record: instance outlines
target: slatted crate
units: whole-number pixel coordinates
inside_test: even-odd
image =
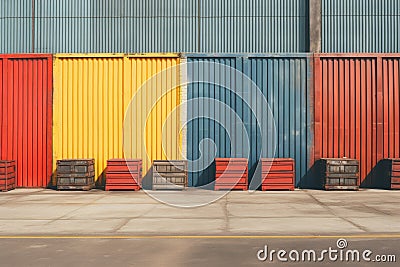
[[[15,189],[16,185],[16,166],[15,161],[11,160],[12,161],[6,161],[2,160],[4,161],[0,161],[0,191],[5,192]]]
[[[216,174],[215,181],[215,190],[248,190],[248,160],[245,158],[216,158],[215,161]]]
[[[57,190],[91,190],[95,185],[95,178],[94,159],[68,159],[64,160],[57,160]]]
[[[170,160],[172,161],[164,160],[153,160],[152,174],[153,172],[152,186],[153,190],[184,190],[187,186],[188,181],[187,168],[187,161],[181,160]]]
[[[400,190],[400,159],[398,158],[387,158],[389,159],[384,159],[379,162],[380,169],[379,170],[379,174],[375,175],[373,183],[373,187],[382,189],[395,190]]]
[[[105,189],[106,191],[115,190],[132,190],[137,191],[141,189],[142,173],[142,160],[138,159],[112,159],[107,161],[106,178],[106,184]]]
[[[261,160],[261,167],[262,183],[261,187],[263,191],[272,190],[287,190],[294,191],[295,175],[295,163],[294,159],[288,158],[266,158]]]
[[[341,158],[324,158],[319,161],[320,166],[320,173],[321,177],[322,185],[325,190],[358,190],[360,185],[359,172],[359,161],[355,159]]]

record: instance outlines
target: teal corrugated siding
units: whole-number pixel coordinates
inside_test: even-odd
[[[32,53],[32,0],[0,0],[0,53]]]
[[[226,0],[222,1],[202,0],[148,0],[144,1],[116,0],[35,0],[34,34],[32,38],[32,8],[32,0],[2,0],[0,5],[13,8],[1,8],[0,27],[5,34],[0,49],[0,53],[32,51],[32,39],[34,39],[34,52],[41,53],[129,53],[152,52],[181,52],[234,53],[239,52],[248,53],[305,52],[308,48],[308,1],[298,0]]]
[[[400,53],[400,1],[396,0],[322,0],[322,52],[327,53]]]
[[[208,0],[203,0],[201,3],[201,24],[200,28],[201,38],[201,46],[198,52],[211,53],[273,53],[304,52],[308,51],[308,1],[298,0],[267,1],[263,0],[226,0],[222,1]]]
[[[250,138],[249,175],[253,176],[259,157],[269,157],[294,158],[296,162],[296,183],[299,187],[306,180],[310,164],[312,160],[313,135],[312,84],[312,68],[311,55],[307,54],[289,55],[248,55],[244,56],[228,55],[195,55],[187,55],[188,95],[188,101],[205,98],[221,101],[232,108],[242,121]],[[208,164],[216,157],[243,157],[246,150],[245,133],[243,129],[235,127],[233,132],[229,137],[228,132],[222,125],[234,125],[232,114],[219,110],[212,104],[202,103],[198,104],[189,102],[187,113],[187,156],[189,160],[189,170],[202,170],[189,174],[189,185],[194,187],[203,186],[215,180],[213,166]],[[223,64],[244,73],[258,86],[267,100],[275,120],[276,138],[276,147],[275,156],[270,149],[262,149],[266,144],[261,142],[260,132],[268,133],[273,128],[260,131],[271,125],[261,120],[261,125],[257,128],[257,122],[252,111],[267,109],[249,87],[248,83],[232,71],[200,64],[204,62]],[[243,86],[244,93],[250,101],[248,106],[237,96],[239,84]],[[216,114],[211,118],[201,118],[204,110],[211,110],[211,114]],[[212,84],[212,80],[219,84],[223,81],[231,90]],[[216,152],[213,144],[206,139],[211,139],[215,144]],[[264,135],[264,140],[274,137]],[[205,82],[192,82],[197,80],[209,81]]]

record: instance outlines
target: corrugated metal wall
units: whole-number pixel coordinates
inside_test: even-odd
[[[104,0],[81,1],[77,0],[35,0],[33,26],[31,15],[32,11],[31,0],[2,0],[0,6],[5,5],[4,13],[0,18],[0,22],[10,40],[3,42],[0,52],[21,52],[32,51],[42,53],[119,53],[176,52],[277,52],[308,52],[308,1],[298,0],[265,1],[259,0],[212,1],[208,0],[172,0],[166,1],[160,0],[140,1],[122,0],[118,1]],[[12,21],[10,17],[3,21],[1,17],[16,16]],[[19,7],[22,13],[13,14]],[[32,47],[32,37],[34,40],[34,47]],[[32,36],[32,26],[34,30],[34,36]]]
[[[312,108],[312,66],[311,55],[300,54],[298,55],[248,55],[244,56],[228,55],[188,55],[188,63],[200,62],[204,61],[227,65],[247,75],[260,89],[267,99],[275,120],[277,135],[276,157],[293,157],[296,161],[296,177],[298,186],[302,179],[307,179],[308,170],[312,161],[313,130],[312,123],[313,119]],[[229,70],[221,72],[220,68],[205,69],[200,65],[189,65],[187,70],[188,76],[188,100],[203,98],[216,99],[231,107],[244,123],[246,132],[250,135],[250,152],[249,165],[250,175],[253,175],[259,157],[271,157],[275,155],[267,155],[267,149],[260,155],[263,145],[259,136],[260,132],[251,110],[268,109],[261,105],[261,100],[256,98],[252,91],[244,85],[244,93],[251,99],[250,106],[244,104],[237,95],[238,85],[246,83]],[[231,141],[226,130],[214,120],[218,118],[224,124],[229,125],[233,124],[233,117],[227,113],[215,111],[216,116],[211,119],[203,118],[191,119],[200,116],[203,110],[214,109],[213,106],[188,105],[187,143],[187,154],[189,160],[197,160],[201,157],[199,148],[202,140],[212,139],[216,146],[216,157],[241,157],[246,148],[246,144],[242,137],[247,135],[238,128],[235,128],[233,141]],[[210,166],[206,170],[189,174],[189,186],[200,186],[210,183],[214,178],[214,169]],[[207,146],[203,148],[203,157],[200,162],[196,162],[197,166],[188,166],[197,169],[214,159],[213,148]],[[223,81],[233,88],[225,88],[209,83],[190,83],[199,80],[209,80],[218,83]],[[235,146],[236,152],[232,154],[232,146]],[[260,127],[267,127],[265,124]]]
[[[52,73],[52,57],[49,55],[2,55],[0,58],[0,124],[1,128],[0,135],[0,158],[3,160],[15,160],[17,168],[17,187],[47,187],[51,178],[52,168]]]
[[[261,0],[226,0],[222,1],[206,0],[201,1],[200,49],[199,52],[212,53],[265,53],[288,52],[308,52],[308,1],[298,0],[267,1]]]
[[[397,0],[386,0],[382,1],[370,0],[322,0],[322,52],[333,53],[395,53],[400,52],[400,2]]]
[[[143,106],[136,106],[135,121],[138,125],[147,119],[148,125],[145,132],[134,124],[131,130],[132,137],[123,138],[123,124],[126,110],[133,96],[140,86],[149,78],[167,68],[179,64],[179,57],[174,54],[156,55],[113,55],[109,54],[65,55],[60,55],[55,56],[54,71],[54,161],[65,158],[95,158],[96,172],[96,177],[101,176],[106,166],[106,160],[114,158],[145,158],[146,154],[142,149],[131,149],[134,151],[123,151],[123,141],[131,140],[133,147],[141,147],[143,138],[146,137],[146,145],[150,160],[166,158],[163,148],[161,130],[167,116],[179,103],[179,88],[161,98],[148,118],[144,112],[148,99],[153,99],[160,96],[155,93],[154,88],[160,88],[168,84],[172,80],[179,81],[179,72],[175,72],[146,86],[143,102]],[[168,141],[170,158],[179,159],[179,116],[173,120],[167,120],[166,125],[166,137]],[[144,160],[143,175],[150,166]]]
[[[29,53],[33,52],[32,47],[32,0],[2,0],[0,3],[0,53]]]
[[[38,2],[35,11],[36,24],[34,29],[37,35],[35,46],[38,52],[47,51],[62,53],[119,53],[192,51],[197,44],[196,15],[197,5],[185,0],[174,0],[169,3],[157,0],[145,1],[132,1],[128,0],[114,1],[105,0],[99,1],[80,1],[76,0],[60,1],[44,0]]]
[[[315,158],[328,157],[346,157],[360,159],[360,175],[363,186],[369,186],[374,173],[373,169],[382,158],[400,157],[399,145],[400,109],[399,81],[400,77],[398,55],[333,55],[321,54],[316,56],[315,63]]]

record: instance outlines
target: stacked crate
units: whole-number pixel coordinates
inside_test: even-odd
[[[16,168],[15,161],[0,161],[0,191],[7,192],[7,191],[15,189],[16,181]]]
[[[325,158],[320,160],[320,174],[322,178],[322,185],[325,190],[358,190],[360,185],[359,172],[359,161],[355,159],[339,158]]]
[[[140,190],[141,186],[142,172],[142,160],[138,159],[112,159],[107,161],[106,178],[106,184],[105,189],[106,191],[115,190],[132,190],[136,191]]]
[[[188,181],[187,170],[187,161],[171,160],[172,161],[164,160],[154,160],[153,163],[153,184],[152,186],[153,190],[184,190],[187,186]]]
[[[294,159],[288,158],[267,158],[265,159],[261,159],[262,186],[262,191],[271,190],[289,190],[294,191],[295,173],[295,163]]]
[[[216,172],[215,183],[215,190],[248,190],[248,160],[245,158],[216,158],[215,161]]]
[[[382,172],[378,174],[374,182],[375,187],[385,189],[400,189],[400,159],[396,158],[398,159],[385,159],[380,162],[381,166],[383,167]]]
[[[69,159],[65,160],[57,160],[57,190],[90,190],[94,188],[95,182],[95,178],[94,159]]]

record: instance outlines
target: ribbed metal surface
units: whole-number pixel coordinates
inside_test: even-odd
[[[0,3],[0,53],[28,53],[32,52],[32,0],[2,0]]]
[[[308,51],[308,1],[296,0],[271,1],[257,0],[226,0],[222,1],[204,0],[201,3],[200,47],[198,52],[213,53],[264,53],[287,52],[304,52]]]
[[[322,0],[322,52],[333,53],[366,53],[370,52],[377,53],[395,53],[400,52],[400,2],[397,0],[386,0],[382,1],[370,0]]]
[[[47,187],[51,177],[52,167],[52,85],[52,59],[51,55],[0,55],[0,124],[1,128],[0,135],[0,160],[15,160],[17,168],[17,187]]]
[[[259,157],[268,157],[295,158],[296,164],[297,186],[306,176],[311,160],[313,137],[311,123],[313,119],[311,94],[312,82],[311,55],[304,54],[294,55],[248,55],[244,56],[230,55],[193,55],[188,55],[188,63],[199,62],[203,61],[227,65],[247,75],[260,89],[267,99],[275,120],[277,136],[275,155],[268,155],[266,150],[261,153],[261,148],[266,145],[261,143],[256,121],[249,108],[253,110],[268,109],[261,105],[262,101],[248,88],[251,107],[245,106],[242,100],[236,95],[237,85],[246,83],[227,69],[221,73],[220,68],[203,69],[190,64],[187,70],[189,83],[194,80],[213,81],[231,84],[230,91],[214,84],[202,83],[192,83],[188,85],[188,100],[204,98],[215,99],[220,101],[231,107],[244,123],[250,142],[249,177],[253,175]],[[215,143],[217,151],[215,157],[243,157],[245,134],[237,127],[231,140],[226,130],[222,126],[223,124],[230,125],[234,123],[233,116],[218,109],[212,106],[188,105],[188,117],[187,140],[187,155],[189,160],[197,160],[201,157],[201,162],[189,163],[189,169],[199,169],[207,163],[213,161],[213,147],[201,147],[201,142],[209,138]],[[189,186],[200,186],[210,183],[214,178],[213,168],[211,164],[206,170],[189,174]],[[201,110],[208,110],[217,115],[211,119],[203,118],[191,119],[201,116]],[[222,124],[216,122],[217,118],[221,120]],[[233,154],[232,146],[236,146]],[[262,128],[268,125],[261,125]]]
[[[146,147],[150,160],[159,159],[166,159],[166,154],[172,159],[179,159],[178,155],[180,139],[179,134],[179,118],[174,116],[172,120],[166,121],[167,116],[179,103],[179,88],[161,98],[148,117],[145,113],[146,105],[152,105],[151,99],[159,97],[160,88],[174,80],[179,80],[179,72],[174,72],[163,76],[150,84],[142,93],[143,100],[139,105],[134,107],[133,123],[130,127],[129,136],[123,138],[123,125],[126,111],[132,97],[145,81],[154,75],[169,67],[179,64],[179,58],[174,54],[156,55],[158,54],[131,56],[123,55],[99,54],[75,55],[56,55],[54,66],[54,129],[53,133],[54,143],[54,161],[65,158],[95,158],[96,178],[101,176],[106,167],[107,160],[115,158],[143,158],[143,171],[145,175],[150,165],[145,161],[147,152],[141,149],[143,140],[146,140]],[[131,142],[127,145],[132,151],[123,151],[123,142]],[[140,126],[142,121],[147,121],[147,128],[143,130]],[[166,145],[161,141],[168,140]]]
[[[128,0],[116,1],[103,0],[99,1],[82,1],[72,0],[55,2],[51,0],[39,2],[35,10],[36,21],[35,30],[37,35],[35,45],[38,52],[79,53],[131,53],[189,51],[194,51],[197,44],[196,15],[197,4],[182,0],[176,0],[167,2],[158,0],[144,1],[132,1]]]
[[[375,174],[375,167],[379,161],[385,158],[400,158],[400,96],[399,92],[400,84],[399,59],[398,55],[359,55],[353,54],[337,55],[321,54],[316,56],[315,63],[315,159],[324,158],[354,158],[360,161],[360,177],[362,186],[370,186]]]
[[[104,0],[79,1],[75,0],[35,0],[34,25],[32,25],[32,11],[31,0],[10,1],[0,4],[13,7],[4,9],[3,17],[16,15],[14,19],[0,19],[0,25],[8,38],[8,42],[4,41],[0,52],[19,52],[32,51],[32,37],[34,40],[34,52],[43,53],[136,53],[159,52],[277,52],[305,52],[308,48],[308,2],[300,0],[267,1],[259,0],[212,1],[208,0],[172,0],[166,1],[160,0],[140,1],[122,0],[118,1]],[[23,11],[15,13],[19,7]],[[32,36],[32,26],[34,30],[34,36]]]

